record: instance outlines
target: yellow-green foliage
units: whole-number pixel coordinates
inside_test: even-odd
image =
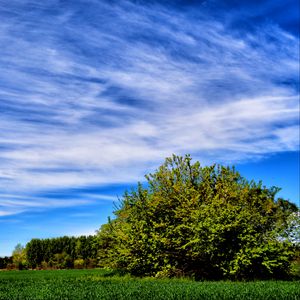
[[[154,173],[146,176],[148,182],[146,188],[140,184],[130,192],[125,193],[119,207],[115,212],[116,218],[103,226],[99,233],[101,244],[99,254],[103,265],[124,269],[135,275],[163,277],[186,276],[209,279],[229,278],[238,279],[265,278],[280,278],[288,275],[293,254],[292,243],[279,235],[286,229],[287,218],[298,207],[284,200],[276,201],[275,196],[279,189],[274,187],[268,189],[260,182],[248,181],[232,168],[219,166],[200,167],[199,162],[192,164],[190,156],[182,157],[174,156],[166,159],[166,162]]]
[[[83,269],[84,265],[84,260],[82,259],[76,259],[74,262],[74,268],[77,269]]]
[[[27,267],[26,252],[25,248],[20,244],[17,244],[12,254],[12,258],[15,269],[16,268],[20,270]]]

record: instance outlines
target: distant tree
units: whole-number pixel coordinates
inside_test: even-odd
[[[48,239],[32,239],[26,246],[26,253],[28,263],[31,268],[72,268],[76,259],[84,259],[84,267],[93,267],[97,265],[98,238],[97,236],[88,236],[72,237],[65,236],[61,237]]]
[[[290,213],[288,217],[283,220],[281,225],[279,228],[279,237],[284,240],[291,242],[294,246],[300,247],[300,211],[297,211],[297,208],[293,208],[293,210],[290,210]]]
[[[38,239],[32,239],[31,241],[26,244],[26,251],[27,259],[29,267],[34,268],[35,268],[41,265],[42,261],[44,261],[44,249],[42,240]]]
[[[97,237],[90,235],[88,236],[81,236],[76,239],[76,245],[75,247],[76,257],[81,258],[85,260],[91,258],[95,258],[97,257],[98,245],[97,246],[98,241]]]
[[[24,246],[19,243],[19,244],[16,245],[14,251],[13,249],[12,258],[13,262],[17,269],[21,270],[27,267],[26,252]]]
[[[298,208],[291,203],[282,199],[277,201],[275,197],[279,189],[275,187],[267,188],[260,182],[249,181],[244,178],[233,168],[216,165],[201,167],[199,162],[192,164],[190,156],[181,157],[173,155],[154,173],[147,175],[147,187],[145,188],[140,184],[130,192],[126,192],[119,206],[115,212],[116,218],[105,225],[99,230],[100,246],[100,264],[124,269],[135,275],[147,275],[160,277],[188,275],[198,278],[214,279],[221,278],[247,279],[258,278],[279,278],[289,274],[293,250],[291,241],[279,238],[279,232],[287,228],[287,223],[290,216]]]
[[[10,266],[13,262],[12,257],[4,256],[6,257],[0,257],[0,269],[6,269],[9,264]]]

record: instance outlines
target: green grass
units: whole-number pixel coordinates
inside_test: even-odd
[[[227,299],[262,299],[266,300],[271,299],[281,299],[285,300],[290,299],[300,299],[300,281],[272,281],[238,282],[223,281],[217,282],[198,282],[180,279],[165,280],[148,278],[142,279],[138,279],[127,276],[117,276],[114,272],[94,269],[95,270],[69,270],[37,271],[12,271],[0,272],[0,300],[27,299],[109,299],[115,300],[122,299],[137,299],[141,300],[146,299],[162,299],[166,300],[171,299],[184,299],[188,300],[199,299],[214,299],[218,300]]]

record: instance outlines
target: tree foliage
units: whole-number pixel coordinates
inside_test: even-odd
[[[267,188],[260,182],[249,181],[244,178],[233,168],[216,165],[201,167],[199,162],[192,163],[190,156],[181,157],[173,155],[154,173],[146,176],[147,186],[138,185],[136,189],[126,192],[115,213],[116,218],[101,227],[98,234],[100,238],[100,257],[103,265],[124,269],[135,275],[143,275],[160,277],[185,275],[208,279],[227,278],[241,279],[262,278],[278,278],[288,274],[293,253],[292,243],[287,239],[280,239],[280,233],[285,231],[290,214],[298,210],[296,206],[283,199],[276,200],[275,196],[279,189],[275,187]]]
[[[13,262],[13,261],[12,257],[4,256],[6,257],[0,257],[0,269],[7,269]]]
[[[72,237],[64,236],[64,237],[45,239],[32,239],[26,246],[26,256],[29,267],[34,268],[73,268],[76,260],[75,268],[78,264],[78,259],[81,263],[81,267],[95,267],[97,263],[98,239],[96,236],[88,236]]]
[[[19,244],[16,245],[14,251],[13,249],[12,257],[13,263],[17,269],[22,270],[22,269],[27,267],[26,253],[25,248],[24,246],[19,243]]]

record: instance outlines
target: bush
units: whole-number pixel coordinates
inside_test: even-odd
[[[85,265],[85,263],[83,259],[76,259],[74,262],[74,268],[77,269],[83,269]]]
[[[180,157],[174,156],[166,159],[166,162],[153,174],[146,175],[147,187],[145,188],[140,184],[130,192],[126,192],[115,213],[116,218],[103,226],[99,232],[101,250],[99,251],[101,264],[129,271],[133,275],[144,276],[171,277],[179,274],[207,279],[231,278],[236,279],[277,278],[289,275],[293,251],[292,242],[279,238],[286,226],[288,216],[298,208],[286,200],[276,201],[275,196],[279,189],[275,187],[267,188],[260,182],[248,181],[233,168],[213,165],[208,167],[201,167],[199,162],[192,164],[190,156]]]

